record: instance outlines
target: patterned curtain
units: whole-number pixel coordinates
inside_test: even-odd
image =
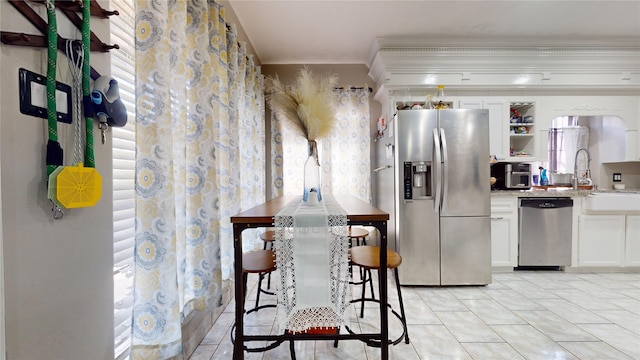
[[[365,201],[371,202],[370,128],[369,93],[366,89],[347,90],[335,90],[334,97],[336,112],[336,125],[330,137],[322,139],[318,142],[319,157],[321,162],[322,176],[322,193],[351,194]],[[275,196],[286,195],[302,195],[303,185],[303,168],[307,155],[307,142],[303,137],[295,135],[284,123],[272,115],[271,124],[271,148],[272,191]]]
[[[158,1],[138,0],[136,4],[136,74],[137,110],[136,137],[136,231],[134,300],[131,359],[165,359],[182,353],[181,320],[192,311],[222,306],[223,283],[232,275],[233,253],[232,227],[228,218],[234,214],[264,201],[264,109],[263,86],[259,71],[237,43],[234,27],[227,28],[223,7],[216,1]]]

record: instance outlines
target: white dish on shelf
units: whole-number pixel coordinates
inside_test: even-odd
[[[625,184],[621,183],[617,183],[613,185],[613,188],[616,190],[624,190],[625,188]]]

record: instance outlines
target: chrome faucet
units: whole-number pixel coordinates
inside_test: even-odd
[[[591,184],[590,164],[591,158],[590,154],[587,148],[582,148],[576,151],[574,162],[574,170],[573,189],[578,189],[579,185],[578,176],[578,166],[577,162],[578,156],[582,150],[585,152],[587,156],[587,167],[586,174],[585,174],[588,181],[587,184]]]

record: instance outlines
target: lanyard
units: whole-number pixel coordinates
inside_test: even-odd
[[[57,61],[57,26],[54,0],[47,0],[46,5],[48,21],[48,26],[47,43],[48,47],[47,58],[47,75],[46,86],[47,108],[48,132],[48,137],[46,158],[47,174],[47,178],[58,166],[62,165],[63,159],[63,152],[58,140],[57,122],[56,93],[56,80],[55,80]]]
[[[84,107],[92,106],[90,92],[91,94],[90,77],[90,0],[83,0],[83,6],[82,11],[83,15],[82,32],[82,38],[84,51],[83,72],[83,85]],[[95,159],[93,143],[93,118],[90,116],[86,116],[87,110],[85,107],[86,140],[85,151],[85,165],[88,167],[95,168]]]

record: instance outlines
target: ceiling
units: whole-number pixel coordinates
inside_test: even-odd
[[[230,4],[262,64],[361,64],[370,65],[379,46],[427,45],[436,46],[640,46],[640,0],[614,1],[555,0],[449,1],[424,0],[406,1],[362,0],[337,1],[325,0],[229,0]]]

